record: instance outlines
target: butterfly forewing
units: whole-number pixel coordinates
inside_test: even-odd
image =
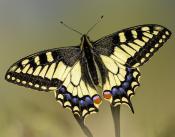
[[[139,25],[141,26],[137,26],[126,29],[120,31],[104,37],[94,42],[94,46],[96,50],[99,54],[102,54],[108,56],[114,56],[122,63],[126,66],[131,67],[137,67],[142,65],[149,60],[158,49],[167,41],[171,34],[171,32],[167,29],[166,28],[159,25]]]
[[[61,76],[64,72],[64,71],[70,67],[72,67],[76,60],[79,58],[80,52],[78,48],[71,48],[69,49],[65,48],[62,48],[58,49],[53,49],[40,52],[31,55],[20,60],[11,66],[7,72],[5,77],[7,81],[26,87],[29,87],[37,90],[41,90],[48,91],[60,86],[62,82]],[[68,57],[70,56],[65,53],[70,50],[72,54],[72,58]]]

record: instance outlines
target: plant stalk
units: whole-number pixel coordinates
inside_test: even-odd
[[[90,131],[84,123],[84,119],[78,116],[79,115],[74,115],[75,118],[82,130],[87,137],[93,137],[92,133]]]
[[[115,137],[120,137],[120,105],[119,105],[116,107],[111,106],[111,110],[114,124],[115,132]]]

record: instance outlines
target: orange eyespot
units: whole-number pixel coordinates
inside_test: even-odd
[[[101,102],[101,98],[97,95],[93,97],[93,102],[96,104],[100,104]]]
[[[110,100],[108,99],[112,98],[112,96],[110,92],[108,91],[104,91],[103,95],[105,99]]]

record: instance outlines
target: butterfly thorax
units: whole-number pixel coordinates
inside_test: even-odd
[[[83,35],[81,39],[81,42],[80,47],[82,51],[83,57],[83,59],[87,65],[87,68],[90,76],[92,80],[95,85],[98,85],[98,77],[96,69],[96,67],[94,59],[94,55],[92,43],[89,39],[90,38],[86,35]]]

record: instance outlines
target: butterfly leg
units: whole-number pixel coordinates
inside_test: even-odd
[[[84,123],[84,118],[77,116],[79,115],[74,115],[75,118],[78,123],[86,136],[89,137],[93,137],[92,133],[90,131],[86,125]]]
[[[114,108],[111,104],[111,110],[114,124],[115,133],[115,137],[120,137],[120,105],[119,105],[115,107]]]

